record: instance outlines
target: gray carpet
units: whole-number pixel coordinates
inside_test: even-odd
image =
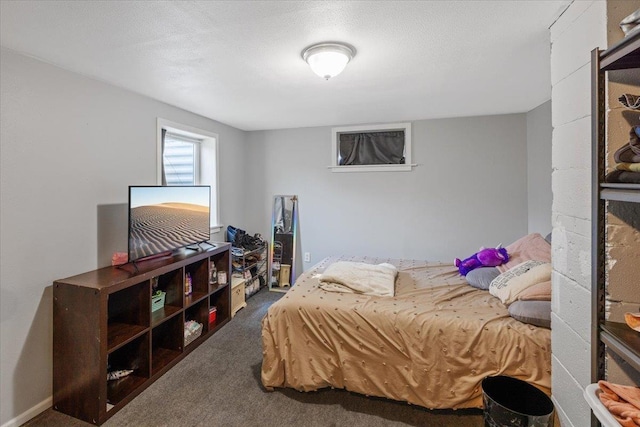
[[[306,393],[284,388],[269,393],[261,387],[260,372],[262,353],[260,337],[260,321],[270,305],[283,295],[263,290],[248,300],[248,306],[238,312],[234,319],[144,391],[103,425],[108,427],[119,426],[258,426],[262,427],[279,426],[351,426],[381,427],[386,426],[478,427],[483,425],[481,410],[430,410],[381,398],[370,398],[343,390],[324,390]],[[91,425],[49,409],[26,424],[26,426],[45,426],[86,427]]]

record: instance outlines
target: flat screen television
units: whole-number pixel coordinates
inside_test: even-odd
[[[208,241],[210,237],[210,186],[129,186],[129,220],[128,253],[129,262],[175,250],[183,247]]]

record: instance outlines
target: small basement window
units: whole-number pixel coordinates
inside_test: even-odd
[[[330,167],[334,172],[408,171],[414,166],[411,162],[411,123],[396,123],[394,124],[338,127],[332,129],[332,163]]]

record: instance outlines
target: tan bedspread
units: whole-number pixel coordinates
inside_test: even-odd
[[[271,306],[262,321],[263,360],[262,367],[262,381],[265,388],[288,387],[303,391],[310,391],[328,387],[342,388],[367,395],[384,397],[432,408],[482,407],[481,381],[485,376],[506,375],[524,380],[549,393],[551,381],[550,330],[522,323],[510,317],[505,306],[488,292],[475,289],[468,285],[453,266],[435,265],[419,261],[348,257],[343,260],[373,263],[389,262],[399,268],[395,298],[329,292],[319,289],[317,279],[311,278],[339,258],[328,258],[301,276],[287,294]]]

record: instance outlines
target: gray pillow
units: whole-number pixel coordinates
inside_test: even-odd
[[[481,267],[475,269],[471,271],[465,276],[467,281],[472,287],[483,290],[488,290],[490,283],[501,273],[498,269],[494,267]]]
[[[551,327],[551,301],[538,301],[532,300],[530,301],[517,301],[511,304],[508,309],[509,313],[513,318],[522,322],[550,329]]]
[[[550,244],[552,243],[552,232],[551,232],[547,235],[546,235],[544,239]]]

